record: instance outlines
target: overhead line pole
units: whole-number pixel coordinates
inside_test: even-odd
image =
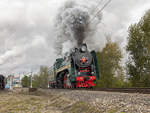
[[[30,88],[32,88],[32,71],[31,74],[31,81]]]

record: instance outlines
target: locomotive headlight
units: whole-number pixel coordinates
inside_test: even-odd
[[[75,52],[75,48],[74,49],[73,47],[72,52]]]
[[[87,51],[87,48],[84,44],[81,48],[81,49],[83,52]]]
[[[92,76],[94,73],[95,72],[92,72]]]

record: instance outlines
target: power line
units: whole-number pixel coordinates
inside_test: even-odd
[[[93,12],[97,10],[99,6],[102,2],[104,0],[100,0],[100,1],[96,7],[93,11]]]
[[[54,67],[55,66],[51,66],[48,68],[48,72],[52,71]]]
[[[28,75],[31,74],[32,70],[31,72],[24,73],[24,75]]]
[[[95,15],[89,22],[88,24],[92,22],[98,14],[102,12],[104,9],[112,0],[109,0],[108,2],[104,4],[104,5]]]

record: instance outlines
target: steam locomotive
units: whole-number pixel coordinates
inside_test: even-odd
[[[0,90],[3,90],[5,87],[5,77],[2,75],[0,75]]]
[[[99,79],[99,73],[97,61],[96,52],[94,51],[89,52],[86,44],[82,44],[79,48],[73,48],[71,52],[66,54],[64,58],[58,58],[54,64],[51,68],[49,72],[50,77],[49,80],[49,87],[54,88],[77,88],[86,87],[84,88],[90,87],[94,87],[96,84],[96,80]]]

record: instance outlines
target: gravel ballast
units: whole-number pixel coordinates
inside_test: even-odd
[[[150,94],[127,93],[110,92],[98,91],[75,90],[61,89],[38,89],[38,91],[32,92],[29,93],[28,90],[22,89],[18,89],[20,90],[6,91],[1,91],[0,94],[0,113],[52,113],[150,113]]]

